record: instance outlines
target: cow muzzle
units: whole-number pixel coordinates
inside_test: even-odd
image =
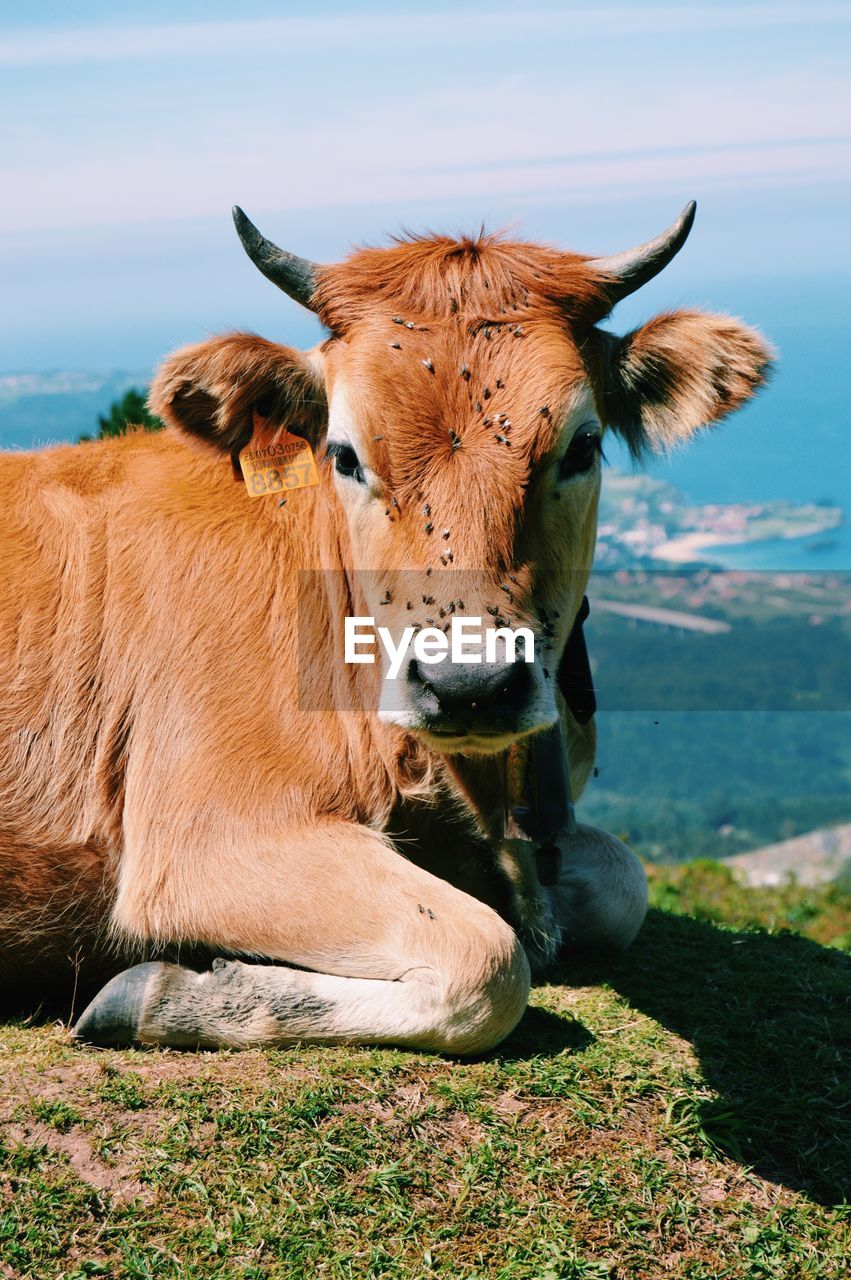
[[[531,665],[522,659],[506,663],[467,665],[448,662],[425,664],[414,658],[408,664],[406,676],[409,698],[421,728],[431,736],[445,739],[503,737],[516,734],[532,695],[533,683]]]

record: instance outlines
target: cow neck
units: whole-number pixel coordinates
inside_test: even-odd
[[[491,757],[451,757],[448,763],[450,772],[483,835],[496,848],[508,841],[525,841],[533,846],[542,884],[551,884],[557,879],[559,860],[557,840],[561,833],[575,833],[576,823],[571,790],[566,746],[560,723],[515,744],[505,752]]]
[[[449,770],[479,828],[492,845],[499,847],[507,841],[520,840],[532,843],[542,885],[556,883],[561,860],[556,838],[563,832],[574,834],[577,828],[569,774],[568,747],[559,723],[529,738],[513,744],[505,753],[491,757],[450,757]],[[581,725],[587,724],[596,712],[596,700],[583,626],[590,612],[588,597],[584,597],[559,663],[557,682],[571,715]]]
[[[445,758],[450,776],[483,836],[494,844],[504,839],[507,810],[521,798],[531,741],[525,739],[513,744],[506,752],[485,756],[449,756]]]

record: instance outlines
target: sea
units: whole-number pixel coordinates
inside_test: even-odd
[[[811,538],[772,539],[744,544],[734,544],[716,548],[705,548],[703,554],[706,559],[724,569],[736,570],[797,571],[848,571],[851,567],[851,525],[846,521],[845,525],[827,534]]]
[[[706,288],[706,302],[755,324],[777,350],[777,364],[768,385],[745,407],[722,424],[698,434],[687,447],[646,467],[650,473],[672,484],[696,503],[758,502],[785,499],[804,503],[826,502],[843,509],[846,523],[827,533],[800,539],[781,539],[708,549],[705,557],[725,568],[774,570],[851,570],[851,389],[849,385],[849,353],[851,349],[851,291],[848,280],[811,278],[788,281],[750,278],[745,281],[719,281]],[[628,469],[631,463],[615,442],[607,452],[613,465]]]

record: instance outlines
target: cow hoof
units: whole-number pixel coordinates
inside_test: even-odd
[[[110,980],[81,1014],[72,1031],[73,1038],[104,1047],[128,1046],[137,1040],[146,992],[155,976],[167,966],[159,962],[148,962],[131,967]]]

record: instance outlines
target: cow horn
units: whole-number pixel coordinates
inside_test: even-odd
[[[657,237],[621,253],[610,256],[589,259],[585,264],[595,271],[608,277],[611,282],[606,287],[606,295],[612,306],[645,284],[663,270],[684,245],[693,224],[697,203],[691,200],[685,207],[676,222]]]
[[[250,259],[268,279],[292,298],[307,308],[312,309],[312,298],[317,286],[320,265],[281,249],[263,236],[239,206],[233,206],[233,217],[236,229],[242,244]]]

